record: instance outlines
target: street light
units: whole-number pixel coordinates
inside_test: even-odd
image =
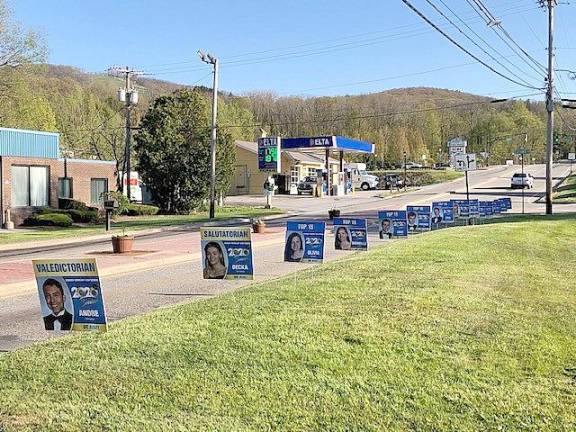
[[[215,217],[215,193],[216,171],[216,138],[217,116],[217,104],[218,70],[218,59],[210,54],[206,54],[199,50],[198,51],[198,55],[203,62],[213,66],[213,89],[212,112],[211,141],[210,154],[210,201],[209,218],[212,219]]]
[[[403,154],[404,158],[404,186],[405,192],[407,189],[407,154],[405,150]]]

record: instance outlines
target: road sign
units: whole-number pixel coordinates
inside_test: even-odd
[[[258,165],[260,171],[271,172],[281,172],[281,162],[280,139],[279,137],[258,138]]]
[[[576,160],[576,153],[569,153],[568,156],[568,160],[572,160],[570,161]]]
[[[529,154],[529,151],[527,149],[523,148],[519,148],[514,151],[514,153],[515,155],[522,156]]]
[[[477,169],[476,162],[476,153],[467,153],[465,154],[458,154],[454,155],[454,168],[458,171],[472,171]]]

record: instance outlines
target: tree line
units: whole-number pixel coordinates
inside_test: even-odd
[[[526,146],[535,162],[544,161],[545,147],[546,109],[541,101],[521,100],[492,104],[488,98],[450,90],[423,88],[408,88],[361,95],[328,97],[278,96],[270,92],[255,92],[242,96],[219,93],[218,188],[220,194],[226,194],[234,172],[234,140],[256,140],[264,129],[268,135],[293,136],[341,135],[373,142],[376,154],[356,158],[366,161],[371,169],[386,169],[400,165],[405,155],[410,160],[428,164],[447,161],[447,140],[460,136],[468,139],[469,151],[488,154],[489,164],[502,163],[520,146]],[[3,0],[0,0],[0,126],[60,132],[62,156],[116,161],[117,172],[124,170],[124,107],[116,98],[116,90],[124,84],[116,78],[83,72],[70,67],[45,64],[46,46],[41,37],[15,23]],[[133,109],[132,122],[136,142],[133,155],[135,166],[151,189],[154,197],[165,212],[187,212],[200,205],[208,194],[209,100],[210,89],[203,87],[188,87],[157,80],[141,79],[136,82],[141,102]],[[575,124],[576,116],[571,112],[563,112],[557,121],[557,131],[571,135],[571,124]],[[561,155],[572,149],[575,141],[569,137],[561,142],[558,149]]]

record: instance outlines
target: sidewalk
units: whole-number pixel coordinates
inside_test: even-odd
[[[88,244],[111,239],[111,233],[97,234],[99,235],[57,238],[49,240],[18,242],[12,243],[0,244],[0,252],[33,250],[39,248],[49,248],[57,245],[62,247],[83,244]],[[213,221],[208,221],[196,222],[188,224],[167,226],[159,228],[154,228],[138,230],[133,231],[136,238],[158,233],[183,230],[196,230],[203,226],[219,225],[226,224],[231,225],[246,224],[250,222],[250,218],[232,218],[228,219],[220,219]],[[272,220],[286,217],[288,214],[280,214],[260,217],[263,220]]]
[[[199,232],[183,233],[176,237],[158,238],[136,238],[133,251],[128,254],[112,254],[110,243],[90,245],[76,255],[80,258],[96,258],[100,276],[108,276],[129,273],[174,264],[193,261],[200,261],[201,257],[200,238]],[[36,291],[34,272],[30,259],[16,260],[0,263],[0,298],[16,296]],[[284,243],[284,228],[268,228],[265,234],[252,234],[253,247],[256,249],[267,245],[280,244]],[[62,251],[47,251],[41,255],[43,259],[56,258],[62,258]]]

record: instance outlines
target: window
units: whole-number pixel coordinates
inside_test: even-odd
[[[102,203],[104,199],[102,195],[104,192],[108,192],[108,179],[94,178],[91,181],[91,204],[98,204]]]
[[[299,180],[299,167],[295,166],[296,167],[292,167],[290,171],[290,180],[291,184],[298,184]]]
[[[307,176],[313,177],[317,177],[317,169],[313,167],[308,167],[307,170]]]
[[[12,206],[16,207],[29,206],[45,206],[49,205],[48,180],[48,167],[28,166],[11,166],[12,182]]]
[[[72,192],[72,178],[66,178],[68,177],[64,178],[59,178],[59,198],[66,198],[70,199],[73,197]]]

